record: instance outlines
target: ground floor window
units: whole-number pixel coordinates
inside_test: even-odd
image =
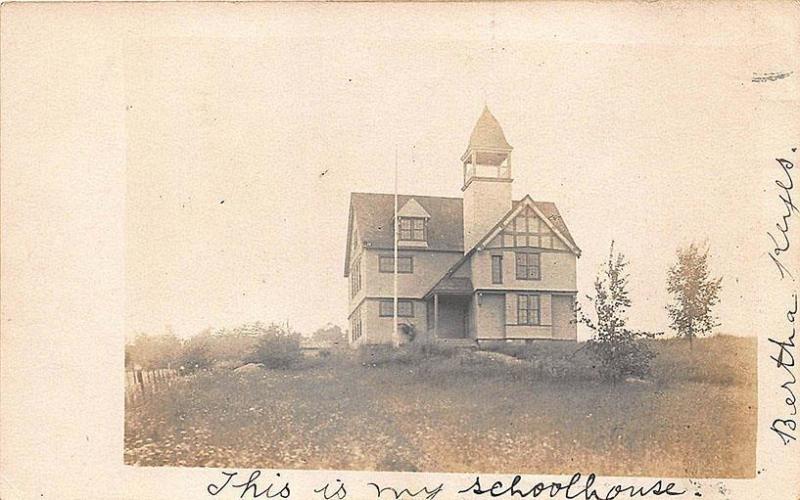
[[[518,305],[517,310],[518,315],[517,322],[520,325],[540,325],[540,296],[537,294],[517,294]]]
[[[361,337],[362,332],[361,310],[359,306],[353,313],[350,320],[351,324],[351,336],[353,343]]]
[[[404,299],[398,299],[398,317],[414,317],[414,304],[412,300]],[[379,307],[379,315],[382,317],[394,317],[394,308],[393,299],[381,299]]]

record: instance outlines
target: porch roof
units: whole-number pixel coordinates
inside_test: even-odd
[[[462,277],[446,277],[439,282],[425,295],[428,296],[435,294],[450,295],[470,295],[473,291],[473,286],[470,278]]]

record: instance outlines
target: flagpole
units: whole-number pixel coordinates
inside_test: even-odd
[[[398,244],[399,237],[398,202],[398,148],[396,144],[395,151],[394,186],[394,242],[393,249],[394,253],[393,288],[393,342],[395,346],[399,346],[398,317]]]

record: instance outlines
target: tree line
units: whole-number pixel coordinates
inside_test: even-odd
[[[136,367],[147,369],[171,368],[185,373],[212,368],[234,368],[249,363],[260,363],[272,368],[287,368],[298,362],[302,356],[301,341],[303,336],[287,324],[251,322],[233,328],[207,329],[192,337],[181,339],[168,328],[166,333],[156,334],[139,333],[125,347],[125,369]],[[310,341],[336,346],[346,345],[344,332],[338,325],[328,324],[312,333]]]

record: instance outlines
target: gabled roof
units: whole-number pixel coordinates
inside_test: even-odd
[[[501,126],[487,106],[485,106],[481,115],[475,125],[470,137],[468,149],[512,150],[512,148],[507,141]]]
[[[392,249],[394,242],[393,232],[394,194],[362,193],[352,193],[351,198],[344,274],[348,277],[353,223],[365,247],[373,249]],[[463,207],[461,198],[445,197],[398,195],[398,206],[403,207],[412,197],[429,216],[427,228],[427,246],[428,250],[463,252]]]
[[[436,293],[445,295],[450,294],[455,294],[460,295],[471,294],[473,291],[473,286],[470,278],[458,277],[448,277],[442,279],[433,287],[432,291]]]
[[[580,251],[560,213],[555,204],[551,202],[541,202],[532,200],[535,207],[537,209],[541,212],[543,219],[550,223],[556,230],[562,234],[569,244],[578,249],[578,254]],[[515,209],[522,200],[514,201],[514,207]]]
[[[410,198],[398,211],[398,216],[403,217],[424,218],[429,219],[430,215],[414,198]]]
[[[394,194],[362,193],[352,193],[351,198],[344,275],[349,276],[350,251],[352,247],[351,240],[355,223],[355,228],[365,247],[369,249],[392,249],[394,243],[393,234]],[[463,198],[446,197],[398,195],[398,206],[402,207],[413,198],[430,216],[427,227],[427,250],[464,252],[463,235]],[[568,246],[580,252],[557,208],[552,202],[534,201],[527,195],[523,200],[514,201],[511,209],[476,245],[471,251],[488,241],[490,234],[494,233],[523,202],[529,204],[563,239]]]
[[[439,289],[446,283],[454,279],[453,275],[466,263],[477,250],[481,249],[493,238],[526,206],[530,206],[550,228],[559,237],[576,256],[580,257],[581,251],[575,243],[555,205],[550,202],[536,202],[527,194],[523,199],[513,202],[512,207],[484,236],[455,263],[441,277],[424,296],[428,296]]]

